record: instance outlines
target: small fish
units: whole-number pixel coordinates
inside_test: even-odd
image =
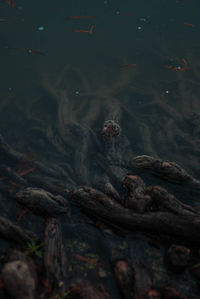
[[[90,31],[88,30],[74,30],[74,32],[85,33],[90,33]]]
[[[93,24],[89,30],[74,30],[74,32],[85,33],[93,34],[92,33],[94,28],[94,26]]]
[[[175,71],[184,71],[188,69],[188,65],[187,61],[183,58],[181,59],[183,62],[184,66],[183,67],[177,66],[179,67],[174,67],[170,65],[164,65],[164,67],[170,70]]]
[[[45,56],[45,54],[43,52],[36,50],[24,48],[12,48],[12,50],[20,51],[28,53],[32,54],[31,53],[40,55]]]
[[[5,18],[0,18],[0,22],[5,22],[9,20]]]
[[[184,64],[183,70],[189,69],[188,68],[188,63],[187,62],[183,57],[182,60]]]
[[[89,31],[90,34],[92,34],[94,27],[94,25],[92,25]]]
[[[128,65],[123,65],[119,67],[121,68],[133,67],[137,67],[137,64],[126,64]]]
[[[95,16],[68,16],[67,19],[88,19],[95,18]]]
[[[4,0],[7,4],[14,8],[17,8],[17,6],[13,1],[9,0]]]
[[[195,27],[197,25],[193,24],[184,22],[184,25],[191,27]]]
[[[173,70],[173,66],[169,65],[164,65],[164,67],[171,70],[172,68]]]

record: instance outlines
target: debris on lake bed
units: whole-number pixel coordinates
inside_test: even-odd
[[[156,185],[147,186],[142,177],[134,173],[134,168],[148,174],[149,169],[168,181],[178,183],[181,189],[181,183],[186,184],[198,189],[199,182],[186,172],[182,167],[175,163],[145,155],[133,157],[128,161],[124,159],[118,168],[122,167],[126,174],[117,184],[108,178],[101,178],[105,182],[101,191],[89,185],[80,185],[72,183],[70,190],[62,188],[54,189],[54,183],[59,178],[62,187],[66,184],[67,174],[59,173],[59,168],[47,167],[34,159],[25,159],[26,155],[17,152],[7,144],[0,134],[1,169],[0,191],[9,201],[14,201],[25,208],[31,214],[35,214],[44,219],[44,235],[42,239],[33,232],[24,229],[4,217],[0,217],[0,237],[6,240],[13,247],[2,254],[1,259],[3,266],[1,272],[2,283],[0,288],[15,298],[75,298],[92,299],[137,298],[189,298],[178,289],[163,278],[162,283],[157,284],[154,274],[155,269],[147,263],[145,257],[138,256],[137,260],[130,254],[136,243],[132,243],[130,251],[122,246],[114,246],[114,251],[107,248],[106,239],[114,240],[118,233],[132,236],[136,235],[153,240],[155,235],[159,236],[158,241],[163,249],[161,254],[166,270],[181,276],[187,270],[190,277],[198,281],[200,258],[198,252],[200,244],[199,238],[200,222],[200,211],[180,200],[162,186]],[[117,121],[112,119],[105,122],[99,136],[105,144],[112,144],[118,139],[121,132],[121,128]],[[95,238],[99,248],[101,242],[101,254],[96,254],[95,250],[87,251],[87,246],[77,241],[81,237],[91,240]],[[112,278],[115,282],[115,296],[109,285],[104,282]],[[79,211],[80,225],[72,225],[74,215]],[[105,158],[108,164],[115,161],[107,158],[111,147],[107,147]],[[86,236],[81,236],[83,227],[88,227]],[[63,226],[69,230],[67,238]],[[95,226],[96,221],[100,221],[103,225]],[[95,221],[94,225],[88,225],[88,221]],[[118,248],[123,251],[123,255],[118,254]],[[108,229],[102,229],[104,224]],[[107,233],[109,228],[113,229]],[[100,238],[101,233],[104,237]]]

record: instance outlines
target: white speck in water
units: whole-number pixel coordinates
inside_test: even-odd
[[[118,15],[121,13],[118,11],[115,13]]]
[[[46,28],[42,26],[38,27],[39,32],[40,31],[42,31]]]
[[[167,90],[164,92],[167,94],[169,94],[169,91]]]
[[[146,18],[141,18],[138,20],[145,22],[146,22]]]
[[[138,29],[139,30],[141,30],[143,28],[139,26]]]
[[[78,95],[81,93],[77,90],[76,92],[75,90],[75,94]]]
[[[7,89],[10,91],[13,89],[10,87]]]
[[[181,66],[179,66],[176,68],[180,70],[181,68]]]
[[[108,4],[108,1],[105,0],[104,3],[104,4]]]

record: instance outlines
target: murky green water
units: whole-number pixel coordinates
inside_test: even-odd
[[[68,166],[70,176],[77,183],[91,183],[104,152],[101,137],[101,129],[104,121],[115,117],[121,125],[122,131],[120,138],[118,154],[121,159],[128,155],[148,154],[179,163],[197,178],[200,174],[199,138],[200,128],[200,38],[200,23],[199,14],[200,4],[198,0],[187,0],[180,2],[173,0],[128,0],[120,1],[86,0],[32,1],[16,0],[17,8],[10,7],[5,1],[0,1],[0,48],[1,70],[0,99],[0,131],[15,149],[25,153],[33,152],[39,161]],[[94,18],[82,19],[70,19],[69,16],[94,16]],[[73,30],[88,30],[94,25],[93,33],[75,32]],[[166,65],[178,68],[178,72],[165,67]],[[183,58],[189,67],[183,71],[184,63]],[[120,67],[134,63],[136,67]],[[26,49],[32,49],[31,54]],[[33,51],[40,51],[42,55]]]

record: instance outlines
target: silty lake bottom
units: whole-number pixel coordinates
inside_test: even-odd
[[[198,0],[177,1],[173,0],[103,1],[48,1],[2,1],[0,2],[1,72],[0,99],[0,133],[13,150],[24,154],[26,158],[15,160],[12,155],[6,155],[1,148],[1,173],[0,216],[15,223],[27,204],[19,205],[13,197],[8,195],[9,191],[18,192],[25,187],[42,187],[55,195],[64,194],[66,190],[76,189],[80,186],[90,186],[104,192],[105,183],[110,181],[122,197],[126,199],[126,193],[121,181],[127,173],[140,176],[147,186],[161,185],[183,203],[199,209],[199,192],[197,188],[180,184],[173,184],[152,174],[149,170],[136,168],[130,169],[119,166],[136,156],[147,155],[167,161],[174,161],[196,179],[200,177],[200,157],[199,153],[200,135],[200,25],[199,14],[200,4]],[[31,256],[38,267],[38,284],[34,298],[56,298],[57,294],[67,298],[74,295],[69,288],[71,282],[79,278],[94,286],[103,298],[126,298],[114,274],[113,255],[118,255],[118,259],[127,258],[130,266],[136,267],[137,262],[144,264],[152,275],[153,283],[150,288],[160,290],[168,285],[189,298],[198,298],[200,290],[196,279],[191,274],[190,268],[200,263],[198,248],[199,244],[191,244],[186,240],[169,235],[165,232],[164,236],[156,232],[129,231],[116,224],[76,207],[67,192],[65,197],[70,207],[68,212],[62,216],[54,215],[61,227],[63,245],[66,253],[67,280],[65,289],[51,284],[43,263],[48,247],[47,242],[38,247],[39,256],[34,252],[27,252],[27,244],[18,244],[1,238],[1,269],[3,268],[5,251],[12,246]],[[191,254],[191,258],[184,270],[177,274],[166,266],[165,253],[172,244],[189,247]],[[42,243],[47,220],[30,210],[20,221],[18,225],[35,233]],[[105,120],[114,120],[120,125],[121,133],[108,145],[101,134]],[[24,179],[27,186],[21,185],[16,177],[9,175],[8,167]],[[3,281],[0,291],[1,298],[9,298]],[[129,294],[126,294],[127,298],[136,298]],[[33,165],[38,162],[43,168]],[[58,190],[51,191],[55,184]]]

